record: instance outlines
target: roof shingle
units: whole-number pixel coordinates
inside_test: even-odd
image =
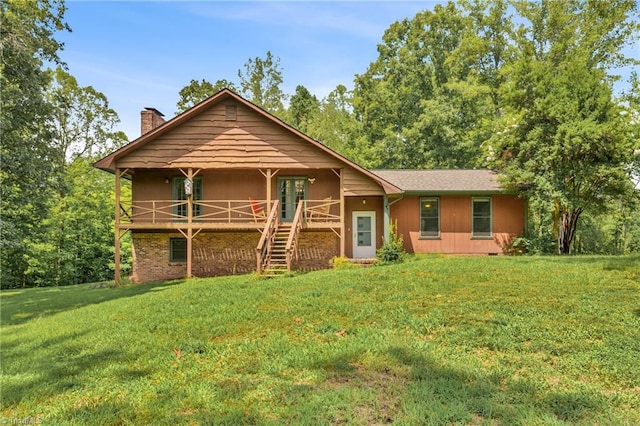
[[[415,192],[500,192],[504,190],[498,181],[498,173],[487,169],[472,169],[463,170],[457,169],[455,170],[372,170],[372,172],[392,184],[398,187],[404,191]]]

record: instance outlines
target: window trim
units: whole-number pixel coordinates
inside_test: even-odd
[[[182,237],[170,237],[169,240],[169,263],[178,264],[182,264],[187,262],[187,242],[186,238]],[[178,242],[184,242],[184,259],[176,259],[174,255],[175,255],[175,251],[174,244]]]
[[[428,196],[430,197],[419,197],[419,230],[420,234],[419,239],[441,239],[441,206],[440,197]],[[430,200],[437,202],[437,235],[423,235],[422,223],[423,217],[422,207],[423,203]]]
[[[491,196],[485,196],[481,197],[472,197],[471,202],[471,239],[493,239],[493,201]],[[475,222],[476,217],[475,212],[475,202],[489,202],[489,229],[488,234],[484,230],[481,235],[476,235]],[[482,216],[481,218],[487,218]]]

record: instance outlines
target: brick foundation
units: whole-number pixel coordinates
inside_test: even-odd
[[[303,231],[300,235],[298,240],[299,254],[299,260],[294,266],[295,269],[304,271],[326,269],[330,267],[330,260],[334,257],[340,255],[340,249],[339,245],[340,241],[337,235],[331,231]]]
[[[254,272],[256,265],[255,248],[259,241],[261,234],[255,230],[243,232],[201,232],[193,240],[192,276],[197,277],[206,277],[222,275],[243,274]],[[133,232],[133,272],[131,279],[135,282],[146,282],[182,278],[186,276],[186,263],[173,263],[169,261],[169,238],[183,238],[181,233],[153,233]],[[315,270],[328,268],[330,259],[339,254],[339,239],[332,231],[304,231],[300,234],[299,243],[300,258],[293,268],[300,270]]]

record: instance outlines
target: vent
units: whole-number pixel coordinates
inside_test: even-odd
[[[237,119],[237,105],[233,104],[229,104],[225,106],[225,120],[228,121],[236,121]]]

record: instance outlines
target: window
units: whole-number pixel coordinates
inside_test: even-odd
[[[186,262],[187,256],[187,242],[185,238],[170,238],[170,262]]]
[[[429,197],[429,198],[420,198],[420,217],[421,221],[420,226],[420,238],[438,238],[440,229],[439,214],[439,198]]]
[[[492,212],[491,197],[484,197],[482,198],[472,198],[472,237],[479,238],[492,238]]]
[[[183,201],[188,199],[185,193],[185,177],[173,177],[172,198],[175,201]],[[193,177],[192,193],[194,201],[202,200],[203,188],[202,177]],[[187,203],[178,205],[174,206],[173,213],[182,218],[187,218]],[[203,207],[199,204],[194,204],[193,209],[193,216],[200,216]]]

